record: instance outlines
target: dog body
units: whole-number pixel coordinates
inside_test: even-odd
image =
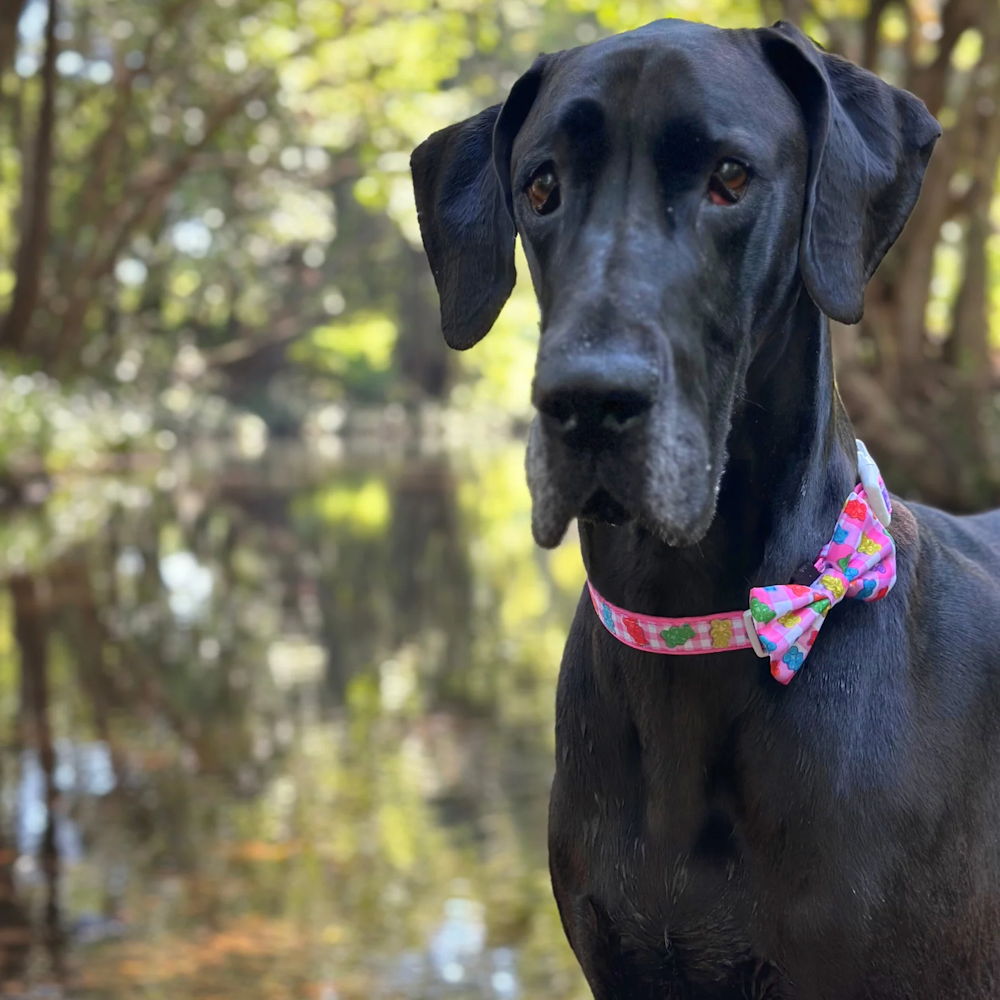
[[[422,234],[441,297],[443,331],[452,347],[470,347],[488,331],[514,284],[514,233],[522,238],[542,316],[527,465],[536,541],[553,546],[577,516],[588,577],[605,599],[639,614],[678,617],[741,610],[752,586],[786,582],[821,550],[857,477],[854,435],[835,389],[827,318],[857,322],[866,282],[911,212],[939,128],[917,99],[812,46],[794,27],[730,31],[670,21],[537,61],[500,105],[429,138],[411,161]],[[877,605],[847,600],[832,609],[801,673],[783,688],[750,650],[666,658],[628,648],[604,630],[584,592],[565,650],[557,702],[557,756],[550,815],[551,877],[567,935],[597,1000],[863,1000],[995,997],[1000,991],[1000,652],[1000,514],[961,519],[898,501],[890,530],[897,544],[898,583]]]
[[[997,720],[1000,695],[995,634],[975,623],[999,612],[1000,517],[957,518],[897,502],[893,525],[900,575],[895,589],[878,606],[848,601],[830,616],[800,676],[782,689],[750,652],[668,659],[631,649],[606,633],[585,594],[571,630],[560,679],[557,714],[557,766],[550,811],[551,874],[568,937],[599,1000],[698,998],[984,998],[997,996],[1000,968],[1000,786]],[[663,563],[662,592],[675,594],[684,569]],[[704,606],[693,593],[670,605],[672,615]]]

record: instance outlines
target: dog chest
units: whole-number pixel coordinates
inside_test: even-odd
[[[743,865],[719,853],[722,819],[714,814],[706,818],[705,846],[668,856],[651,844],[635,843],[609,874],[604,851],[597,850],[588,860],[563,855],[554,843],[551,861],[553,880],[572,943],[598,999],[626,997],[642,1000],[709,1000],[732,998],[783,998],[782,976],[755,943],[754,917],[755,905]],[[585,878],[572,886],[565,878],[571,868]]]

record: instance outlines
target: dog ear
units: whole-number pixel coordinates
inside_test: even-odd
[[[837,56],[823,52],[794,25],[782,22],[761,31],[763,53],[803,109],[810,150],[800,250],[800,270],[812,299],[825,315],[844,323],[857,323],[862,317],[866,283],[903,228],[919,194],[927,163],[942,128],[916,96],[886,84],[879,77]]]
[[[540,56],[530,70],[515,83],[503,105],[496,105],[467,120],[434,133],[414,150],[410,160],[421,235],[439,293],[443,334],[449,346],[462,351],[474,345],[490,330],[515,284],[514,248],[516,235],[509,175],[512,144],[537,95],[548,56]]]

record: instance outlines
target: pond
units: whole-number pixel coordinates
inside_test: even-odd
[[[28,507],[8,508],[0,528],[0,730],[2,734],[0,884],[0,995],[33,997],[166,998],[567,1000],[588,996],[563,936],[548,882],[545,846],[547,798],[552,768],[554,690],[562,644],[584,577],[574,538],[549,554],[532,544],[521,445],[510,443],[456,452],[328,447],[323,457],[299,444],[275,443],[251,462],[216,447],[176,449],[165,463],[134,462],[130,471],[64,480]]]

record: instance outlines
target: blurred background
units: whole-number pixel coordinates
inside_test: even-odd
[[[945,128],[910,225],[871,283],[864,323],[835,331],[840,392],[893,490],[962,511],[1000,502],[1000,210],[995,194],[1000,143],[1000,4],[988,0],[269,0],[0,0],[0,996],[162,998],[579,1000],[587,995],[559,926],[545,872],[545,812],[551,770],[553,693],[561,646],[584,577],[573,537],[551,554],[532,547],[522,457],[538,319],[529,287],[522,281],[491,336],[467,356],[448,353],[439,334],[436,296],[419,242],[408,171],[409,151],[431,132],[499,101],[539,51],[566,48],[667,15],[747,27],[791,18],[820,42],[918,93]]]

